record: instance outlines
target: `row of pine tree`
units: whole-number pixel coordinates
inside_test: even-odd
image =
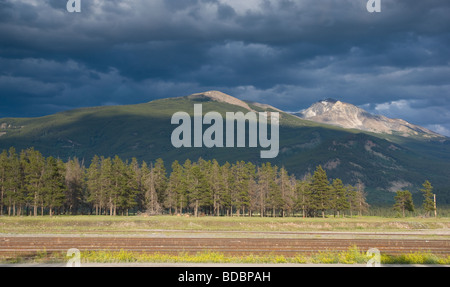
[[[187,159],[182,165],[178,161],[172,162],[170,175],[167,172],[163,160],[159,159],[150,165],[145,162],[140,163],[134,158],[129,162],[125,162],[117,156],[113,158],[95,156],[87,168],[76,157],[65,162],[53,157],[45,157],[38,151],[31,148],[18,153],[12,148],[0,154],[0,214],[13,216],[22,215],[86,214],[107,215],[124,215],[142,213],[153,215],[165,213],[174,214],[212,215],[285,216],[300,216],[307,217],[332,215],[340,216],[364,213],[369,207],[366,202],[363,184],[359,183],[355,186],[346,185],[339,179],[329,180],[323,168],[319,166],[313,174],[298,180],[284,169],[267,163],[257,166],[249,162],[226,163],[221,166],[216,160],[208,161],[201,159],[194,163]]]
[[[395,201],[393,208],[396,211],[404,217],[405,217],[405,211],[415,212],[415,207],[413,201],[411,192],[408,190],[400,190],[396,192],[396,196],[394,197]],[[433,194],[433,187],[427,179],[423,184],[423,188],[420,190],[423,196],[423,200],[422,207],[424,212],[426,216],[431,216],[433,212],[435,217],[436,215],[437,217],[436,210],[435,194]]]

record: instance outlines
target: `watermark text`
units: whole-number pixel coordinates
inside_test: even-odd
[[[66,7],[67,11],[70,13],[75,13],[73,12],[80,13],[81,11],[81,0],[68,0]]]
[[[241,148],[246,147],[248,141],[248,147],[253,148],[258,147],[258,143],[261,148],[267,148],[270,150],[262,150],[260,153],[261,158],[274,158],[278,156],[279,150],[279,112],[260,112],[258,116],[256,112],[249,112],[245,115],[241,112],[227,112],[225,125],[226,131],[224,140],[224,121],[222,115],[217,112],[208,112],[203,117],[202,104],[194,104],[193,133],[192,130],[192,123],[190,115],[185,112],[177,112],[172,117],[171,124],[175,125],[179,125],[173,132],[171,136],[172,145],[176,148],[186,147],[187,148],[194,147],[199,148],[203,147],[210,148],[216,147],[217,148],[232,148],[236,147]],[[270,117],[270,138],[268,128],[268,120]],[[204,132],[203,125],[210,125]],[[249,128],[246,130],[247,124]],[[248,133],[248,140],[246,136]]]
[[[381,0],[369,0],[367,3],[366,7],[368,12],[372,13],[377,12],[381,12]]]

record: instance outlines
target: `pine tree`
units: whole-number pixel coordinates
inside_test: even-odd
[[[222,179],[222,188],[219,192],[219,197],[218,195],[219,204],[218,202],[219,208],[223,208],[223,213],[227,215],[231,215],[230,210],[232,206],[231,199],[231,192],[232,178],[231,165],[228,161],[222,166],[220,167],[220,171]]]
[[[265,163],[261,165],[261,166],[257,168],[257,184],[259,204],[260,212],[260,216],[263,217],[266,215],[266,210],[269,203],[269,194],[274,183],[275,179],[273,176],[273,168],[270,162],[269,163]]]
[[[160,203],[164,202],[166,194],[167,182],[167,176],[166,169],[164,165],[164,161],[160,158],[158,158],[155,163],[154,166],[153,171],[154,175],[155,187],[158,198],[158,202]]]
[[[67,210],[72,214],[77,214],[83,200],[83,191],[85,187],[85,170],[82,163],[76,158],[69,160],[66,164],[65,183],[67,188],[66,191],[66,200],[65,205],[67,206]]]
[[[309,173],[304,176],[302,180],[298,180],[296,186],[296,207],[301,210],[302,210],[302,216],[303,218],[313,216],[313,212],[311,208],[310,209],[311,203],[311,191],[312,175]]]
[[[346,185],[345,190],[346,188],[346,194],[345,192],[349,205],[350,217],[354,216],[353,215],[353,211],[357,211],[358,209],[359,204],[358,203],[358,192],[356,188],[354,186],[350,185]]]
[[[101,161],[99,157],[95,155],[92,160],[90,165],[86,172],[87,199],[88,203],[92,204],[95,210],[95,214],[98,215],[102,214],[102,210],[105,206],[105,200],[102,186],[101,177],[102,173],[101,166]]]
[[[204,206],[209,206],[207,205],[211,202],[207,199],[210,198],[210,194],[211,194],[209,185],[203,172],[198,164],[192,166],[192,184],[189,194],[190,205],[194,210],[194,217],[198,217],[199,213],[199,209]]]
[[[331,207],[331,190],[328,178],[326,173],[320,165],[319,165],[313,175],[311,186],[311,208],[321,212],[323,218],[325,218],[325,211]]]
[[[369,206],[369,205],[366,201],[367,192],[366,194],[365,189],[365,188],[363,183],[359,180],[356,186],[357,193],[356,191],[356,199],[358,207],[358,212],[359,216],[362,216],[363,212],[365,212],[368,210]]]
[[[249,206],[249,182],[250,178],[249,171],[249,167],[251,170],[251,166],[246,166],[245,161],[239,161],[234,164],[231,168],[232,179],[231,190],[231,203],[235,210],[237,215],[240,216],[241,210]]]
[[[282,217],[284,217],[292,212],[295,206],[295,197],[296,181],[295,177],[289,176],[287,171],[283,166],[279,171],[278,177],[278,181],[280,188],[280,193],[281,197],[280,200],[280,207],[282,211]]]
[[[154,169],[155,168],[151,165],[149,168],[144,161],[142,168],[143,179],[143,183],[145,194],[145,201],[144,199],[146,209],[146,213],[150,215],[154,215],[161,214],[162,208],[158,200],[156,185],[156,177]]]
[[[192,196],[195,191],[195,180],[193,174],[193,170],[194,164],[188,159],[184,162],[183,167],[183,174],[182,178],[183,178],[184,193],[186,197],[186,204],[185,208],[190,212],[190,208],[192,207],[192,200],[193,196]]]
[[[16,152],[15,148],[11,147],[8,152],[9,168],[7,175],[8,178],[6,182],[7,195],[8,199],[8,214],[13,216],[17,214],[17,215],[21,215],[21,211],[22,207],[25,203],[25,195],[23,189],[23,174],[19,158]]]
[[[414,205],[412,199],[412,194],[407,190],[398,190],[396,194],[395,199],[394,197],[395,201],[394,210],[401,212],[402,212],[402,216],[405,217],[405,210],[413,212],[414,210]]]
[[[225,184],[223,175],[221,172],[221,168],[218,162],[214,159],[211,164],[211,170],[209,174],[209,179],[211,187],[213,202],[213,214],[217,216],[218,216],[220,212],[221,202],[221,192],[224,188]]]
[[[7,177],[9,163],[8,156],[6,150],[2,150],[4,151],[0,154],[0,215],[3,215],[4,199],[6,192],[6,183],[8,176]]]
[[[65,185],[65,176],[63,172],[63,166],[62,162],[52,157],[48,157],[46,162],[45,169],[43,176],[43,189],[42,187],[43,194],[42,194],[44,205],[49,208],[49,215],[52,216],[53,214],[53,208],[57,208],[62,206],[64,202],[66,186]]]
[[[176,213],[182,214],[182,210],[181,209],[185,200],[182,199],[182,195],[184,191],[182,179],[182,167],[176,159],[172,164],[172,171],[169,177],[166,192],[166,198],[164,204],[165,207],[168,208],[171,214],[173,208]],[[181,210],[178,212],[179,208]]]
[[[136,198],[138,194],[139,190],[139,185],[135,171],[133,165],[129,165],[125,162],[121,167],[122,172],[120,187],[118,202],[118,206],[121,210],[123,214],[129,215],[129,211],[137,205],[137,201]]]
[[[137,159],[133,157],[129,167],[132,178],[133,179],[131,179],[136,190],[135,191],[136,194],[135,199],[136,204],[135,205],[135,206],[138,212],[144,209],[144,203],[143,205],[144,199],[143,195],[144,193],[142,174],[142,171]]]
[[[341,179],[334,179],[332,185],[334,200],[334,208],[337,213],[338,217],[342,211],[342,213],[343,217],[344,215],[344,211],[349,209],[350,205],[347,199],[346,194],[346,190]]]
[[[423,202],[423,208],[425,211],[427,216],[430,216],[430,212],[431,213],[435,211],[434,196],[432,192],[433,190],[433,188],[430,182],[427,179],[423,185],[423,189],[421,189],[424,199]]]
[[[91,209],[90,213],[115,215],[120,214],[128,214],[130,210],[144,210],[155,215],[164,212],[163,207],[171,213],[186,210],[198,216],[200,212],[216,215],[224,214],[231,215],[252,214],[257,212],[266,217],[268,212],[273,216],[288,216],[302,209],[303,216],[315,216],[321,212],[324,218],[326,210],[333,210],[338,214],[346,210],[363,212],[368,206],[365,200],[364,187],[359,184],[357,189],[350,186],[344,188],[341,180],[337,179],[330,185],[325,171],[319,165],[313,176],[309,175],[302,180],[298,180],[283,167],[279,168],[268,162],[256,167],[252,162],[239,161],[231,166],[228,162],[221,166],[216,160],[206,161],[200,158],[194,163],[187,159],[182,167],[176,160],[172,165],[172,171],[167,179],[163,160],[159,159],[149,167],[144,161],[141,168],[136,158],[132,159],[130,164],[117,156],[110,158],[94,156],[89,167],[85,169],[78,159],[70,159],[65,163],[52,157],[46,158],[32,148],[21,151],[20,158],[12,147],[9,151],[3,151],[0,155],[0,214],[22,215],[22,207],[32,207],[30,214],[62,212],[74,214],[81,211],[87,205]],[[424,194],[431,194],[432,186],[424,184]]]
[[[211,176],[212,164],[211,160],[206,161],[200,158],[197,164],[199,166],[201,173],[201,182],[200,182],[202,186],[200,188],[203,190],[200,195],[201,195],[200,205],[204,213],[210,214],[213,209],[213,201],[214,203],[212,184],[215,179]]]
[[[242,211],[243,215],[245,213],[245,209],[247,209],[249,215],[251,216],[251,212],[255,210],[254,201],[252,201],[252,193],[256,188],[256,183],[255,179],[256,175],[256,167],[253,163],[249,162],[245,164],[244,169],[244,180],[245,182],[243,191],[241,193],[241,198],[243,201],[242,207]]]
[[[177,162],[173,164],[172,168],[174,175],[173,179],[175,180],[175,189],[177,197],[177,206],[179,209],[179,211],[182,215],[184,207],[185,209],[188,205],[188,198],[186,181],[184,179],[184,173],[185,175],[184,167],[176,161]]]
[[[249,167],[249,173],[250,177],[248,183],[248,187],[249,193],[248,191],[249,203],[249,207],[248,205],[249,212],[249,216],[253,216],[253,213],[258,211],[259,210],[259,206],[258,193],[259,191],[257,183],[257,168],[256,166],[252,164],[252,167]]]
[[[116,182],[114,178],[115,176],[113,168],[113,163],[110,157],[106,158],[102,156],[100,159],[100,197],[104,203],[102,201],[102,206],[105,210],[105,212],[111,216],[115,215],[114,210],[115,212],[116,195],[117,187],[114,186]],[[106,211],[109,210],[109,212]]]
[[[112,183],[110,191],[110,195],[112,200],[112,209],[114,217],[118,214],[118,209],[122,208],[121,204],[126,200],[127,193],[126,184],[127,177],[125,171],[125,165],[123,161],[116,155],[112,161]]]
[[[33,208],[33,215],[37,217],[38,211],[38,207],[41,206],[41,214],[43,215],[44,210],[43,201],[43,177],[45,169],[45,160],[40,152],[31,148],[21,152],[20,160],[23,168],[24,176],[24,184],[26,195],[26,200],[30,202],[30,204]]]
[[[278,166],[273,166],[271,170],[267,170],[268,172],[269,188],[267,200],[267,205],[272,211],[272,215],[273,217],[277,216],[277,210],[280,210],[283,205],[282,191],[281,190],[282,185],[278,177]],[[283,178],[284,181],[287,178]],[[282,187],[285,188],[285,186]]]
[[[20,206],[24,203],[23,196],[21,189],[21,183],[22,179],[19,159],[14,148],[10,148],[8,152],[4,150],[0,156],[0,214],[3,214],[3,210],[5,205],[7,205],[8,215],[13,216],[16,214],[16,210],[18,206],[20,211]]]

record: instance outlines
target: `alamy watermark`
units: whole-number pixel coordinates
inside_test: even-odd
[[[367,251],[366,256],[370,258],[367,262],[366,265],[368,267],[380,267],[381,265],[381,255],[380,251],[376,248],[372,248]]]
[[[68,12],[73,13],[75,12],[80,13],[81,11],[81,0],[68,0],[67,3],[66,7]],[[368,0],[366,7],[368,12],[372,13],[375,12],[381,12],[381,0]]]
[[[381,0],[369,0],[367,3],[366,7],[368,12],[372,13],[375,12],[381,12]]]
[[[258,147],[258,139],[260,148],[269,148],[269,150],[263,150],[259,153],[261,158],[276,158],[279,152],[279,112],[260,112],[257,116],[257,112],[248,112],[245,116],[243,112],[227,112],[225,125],[226,131],[224,140],[224,120],[221,114],[217,112],[208,112],[203,117],[202,104],[194,104],[193,133],[191,117],[187,112],[177,112],[172,117],[171,124],[176,125],[180,125],[172,132],[171,139],[172,145],[176,148],[186,147],[187,148],[195,147],[199,148],[203,147],[210,148],[232,148],[236,147],[241,148],[246,147],[247,140],[246,136],[248,133],[248,147],[253,148]],[[268,130],[268,120],[270,117],[270,138]],[[210,125],[203,133],[203,125]],[[246,130],[247,122],[249,128]]]
[[[66,256],[69,257],[71,257],[68,261],[66,265],[66,267],[81,267],[81,257],[79,249],[73,248],[71,249],[69,249]]]
[[[71,13],[77,12],[78,13],[82,12],[81,11],[81,0],[68,0],[66,7],[67,11]]]

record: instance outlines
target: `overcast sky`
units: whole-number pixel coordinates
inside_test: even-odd
[[[208,90],[219,90],[241,99],[266,103],[288,111],[298,111],[321,99],[333,98],[360,106],[371,112],[395,118],[400,118],[450,136],[450,0],[381,0],[382,13],[368,13],[366,7],[367,0],[102,0],[81,0],[82,13],[69,13],[66,9],[67,0],[0,0],[0,117],[21,117],[40,116],[74,108],[91,106],[141,103],[160,98],[183,96]]]

